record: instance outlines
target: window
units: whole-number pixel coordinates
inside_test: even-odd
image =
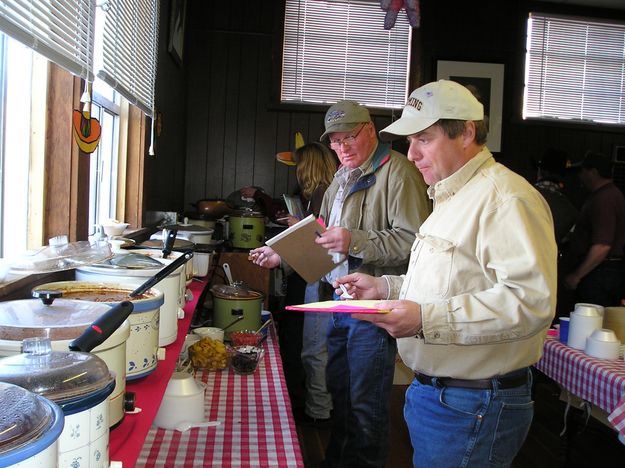
[[[154,0],[108,0],[108,8],[98,9],[96,25],[97,29],[95,50],[97,75],[120,93],[134,105],[140,108],[149,116],[153,117],[154,105],[154,91],[158,45],[158,32],[159,2]]]
[[[98,10],[99,24],[96,24],[96,2],[92,0],[9,0],[0,4],[0,258],[42,246],[52,236],[68,234],[70,241],[83,240],[94,231],[93,225],[107,218],[122,218],[133,227],[140,227],[143,213],[143,159],[145,154],[146,116],[120,96],[124,94],[145,112],[152,114],[154,77],[158,38],[158,2],[154,0],[108,0]],[[96,41],[98,51],[112,71],[105,75],[109,83],[95,81],[91,113],[103,124],[100,143],[94,154],[81,154],[71,135],[72,111],[82,107],[78,101],[85,83],[78,78],[93,79],[93,53]],[[131,64],[123,69],[137,72],[129,77],[140,85],[132,87],[115,74],[115,63]],[[125,52],[120,52],[118,37],[109,30],[115,26],[113,19],[124,22]],[[104,8],[109,12],[109,23],[102,22]]]
[[[383,30],[384,13],[377,1],[353,0],[286,0],[281,95],[281,102],[310,103],[333,103],[343,99],[352,99],[370,107],[393,108],[402,108],[407,100],[411,33],[411,29],[406,18],[400,15],[394,28]]]
[[[100,223],[109,218],[116,219],[118,174],[118,163],[120,98],[117,92],[97,78],[94,83],[93,91],[92,116],[100,120],[102,131],[100,142],[95,152],[90,155],[89,228],[90,233],[94,232],[94,225]]]
[[[531,13],[528,22],[523,118],[557,119],[589,123],[625,125],[625,23],[620,23]]]
[[[39,241],[42,230],[43,208],[43,168],[42,147],[44,138],[46,69],[47,61],[29,48],[0,32],[0,172],[2,176],[0,182],[0,257],[13,252],[26,250]]]

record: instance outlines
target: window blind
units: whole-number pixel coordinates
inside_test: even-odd
[[[352,99],[370,107],[403,108],[407,98],[411,32],[406,16],[400,15],[394,28],[388,31],[383,28],[385,12],[381,10],[379,2],[360,0],[286,0],[281,96],[282,102],[319,103],[333,103],[343,99]]]
[[[524,118],[541,118],[566,119],[574,121],[616,124],[625,124],[625,24],[619,23],[531,13],[528,22],[524,108]]]
[[[21,42],[72,73],[90,81],[93,81],[93,49],[95,29],[95,14],[96,4],[95,0],[1,0],[0,5],[0,29],[8,35]]]
[[[96,65],[97,75],[133,104],[140,108],[149,116],[153,118],[154,104],[154,94],[158,46],[158,28],[159,6],[158,0],[107,0],[110,6],[98,16],[98,30],[102,27],[100,18],[103,17],[102,45],[96,49]]]

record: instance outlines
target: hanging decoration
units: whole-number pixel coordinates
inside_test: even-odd
[[[277,153],[276,158],[279,162],[289,166],[295,166],[296,164],[294,157],[294,153],[291,151],[281,152]],[[294,139],[295,149],[298,149],[305,145],[305,142],[302,133],[298,131],[299,132],[295,132]]]
[[[405,9],[411,27],[418,28],[420,24],[420,9],[419,0],[380,0],[380,5],[382,10],[386,11],[384,22],[384,29],[389,30],[394,27],[398,14],[401,9]]]
[[[91,104],[92,100],[91,91],[91,83],[87,82],[85,90],[80,100],[83,105],[82,110],[73,110],[73,132],[74,138],[81,151],[88,154],[94,152],[99,143],[101,134],[101,126],[97,118],[91,117]]]

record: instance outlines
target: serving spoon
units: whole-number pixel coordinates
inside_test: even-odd
[[[182,421],[175,426],[175,430],[182,432],[186,431],[192,428],[197,428],[210,427],[219,426],[221,423],[221,421],[206,421],[202,422],[186,421]]]

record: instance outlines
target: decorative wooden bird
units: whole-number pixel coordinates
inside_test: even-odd
[[[97,118],[91,117],[91,85],[89,82],[81,98],[81,103],[83,103],[83,110],[74,110],[72,119],[73,127],[73,132],[74,138],[80,149],[85,153],[92,153],[97,147],[99,143],[101,134],[101,126]]]
[[[382,10],[386,11],[384,23],[384,29],[389,30],[394,27],[398,14],[401,9],[405,9],[411,27],[418,28],[420,24],[420,9],[419,0],[380,0],[380,5]]]

